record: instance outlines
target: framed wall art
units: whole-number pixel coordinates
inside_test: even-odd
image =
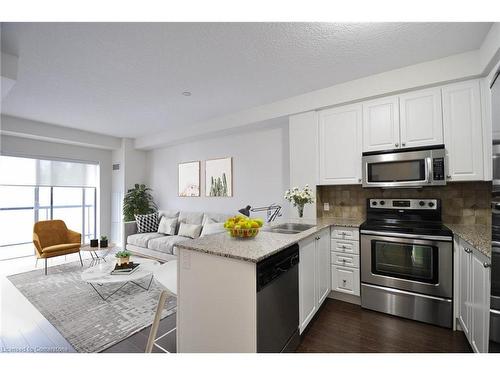
[[[205,193],[207,197],[233,197],[232,184],[232,157],[224,158],[207,160],[205,163]]]
[[[194,161],[192,162],[187,162],[178,164],[178,197],[200,197],[200,161]]]

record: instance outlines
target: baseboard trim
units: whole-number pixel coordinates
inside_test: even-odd
[[[328,298],[339,300],[345,302],[351,303],[352,304],[361,305],[361,301],[359,296],[356,296],[340,292],[335,291],[331,291],[328,296]]]

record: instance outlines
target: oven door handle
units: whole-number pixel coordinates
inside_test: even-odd
[[[363,234],[367,234],[371,235],[391,237],[404,238],[408,238],[425,240],[442,241],[452,241],[454,237],[448,236],[433,236],[425,235],[409,234],[393,232],[382,232],[367,230],[361,230],[360,233]]]

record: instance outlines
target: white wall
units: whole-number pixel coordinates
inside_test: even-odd
[[[272,203],[278,203],[284,207],[286,216],[286,209],[288,205],[283,198],[284,192],[289,186],[288,122],[286,118],[277,124],[250,131],[245,131],[235,134],[209,138],[164,148],[148,151],[149,184],[154,190],[153,194],[160,209],[165,208],[194,211],[207,211],[223,213],[236,214],[238,209],[248,204],[254,207],[266,206]],[[233,157],[233,197],[223,198],[205,197],[205,181],[204,160],[229,156]],[[178,197],[178,163],[201,160],[201,197]],[[260,217],[266,217],[264,212]]]
[[[98,162],[100,167],[100,186],[98,198],[99,205],[98,223],[98,230],[100,235],[110,235],[111,231],[110,225],[111,221],[111,150],[106,150],[44,141],[5,135],[0,136],[1,152],[4,154],[14,156],[36,157],[82,161]]]

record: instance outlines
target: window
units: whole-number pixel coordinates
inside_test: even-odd
[[[63,219],[68,227],[82,234],[82,241],[87,242],[96,236],[96,207],[98,172],[98,165],[61,161],[42,160],[4,156],[0,156],[0,259],[12,258],[33,255],[32,236],[33,224],[39,220]]]

